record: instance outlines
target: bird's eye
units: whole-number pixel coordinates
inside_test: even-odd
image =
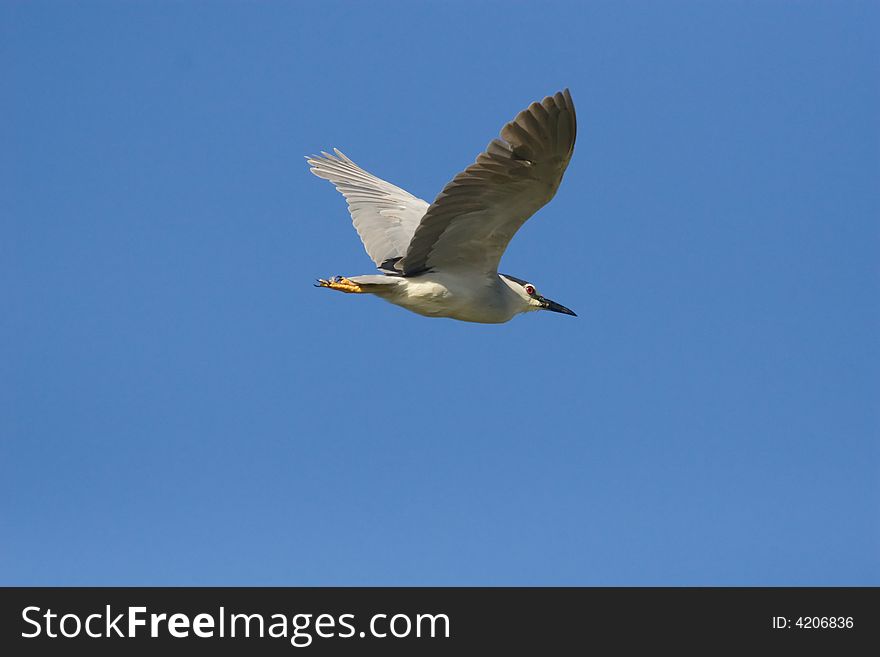
[[[524,289],[525,289],[526,293],[531,296],[535,294],[535,289],[533,285],[527,284]]]

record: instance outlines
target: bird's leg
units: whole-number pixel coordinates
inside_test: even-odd
[[[362,293],[366,291],[363,288],[353,281],[345,277],[340,276],[336,276],[329,279],[319,279],[315,285],[317,287],[324,287],[348,293]]]

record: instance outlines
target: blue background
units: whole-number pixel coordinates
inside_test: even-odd
[[[0,298],[0,524],[0,582],[6,584],[567,585],[880,585],[880,260],[880,54],[877,3],[695,2],[661,3],[1,3]],[[558,195],[513,240],[501,270],[535,282],[542,293],[578,311],[579,318],[536,312],[496,327],[422,318],[374,298],[346,296],[311,287],[314,277],[373,272],[336,191],[309,173],[301,156],[338,146],[365,168],[429,200],[527,103],[569,86],[580,118],[576,153]]]

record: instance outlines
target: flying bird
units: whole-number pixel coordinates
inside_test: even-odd
[[[575,312],[539,294],[535,285],[519,277],[498,273],[499,262],[512,237],[525,221],[554,197],[573,153],[576,135],[576,114],[568,89],[531,104],[501,129],[500,138],[493,139],[475,162],[453,178],[431,204],[363,170],[339,150],[306,158],[312,173],[331,182],[346,199],[353,222],[367,252],[381,273],[377,274],[318,279],[316,286],[348,293],[369,293],[421,315],[484,323],[504,323],[521,313],[542,309],[573,316]]]

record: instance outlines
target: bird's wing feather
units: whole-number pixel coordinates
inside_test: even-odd
[[[573,153],[576,134],[576,115],[568,89],[530,105],[502,128],[500,138],[492,141],[476,161],[447,184],[421,219],[404,257],[394,266],[405,275],[413,275],[434,267],[472,269],[487,273],[496,273],[500,259],[510,240],[523,223],[554,196]]]
[[[329,180],[346,199],[354,226],[358,233],[370,258],[380,267],[404,255],[419,222],[429,207],[427,202],[414,196],[402,189],[377,177],[362,169],[338,150],[334,148],[335,156],[322,151],[321,155],[306,158],[312,173],[319,177]]]

